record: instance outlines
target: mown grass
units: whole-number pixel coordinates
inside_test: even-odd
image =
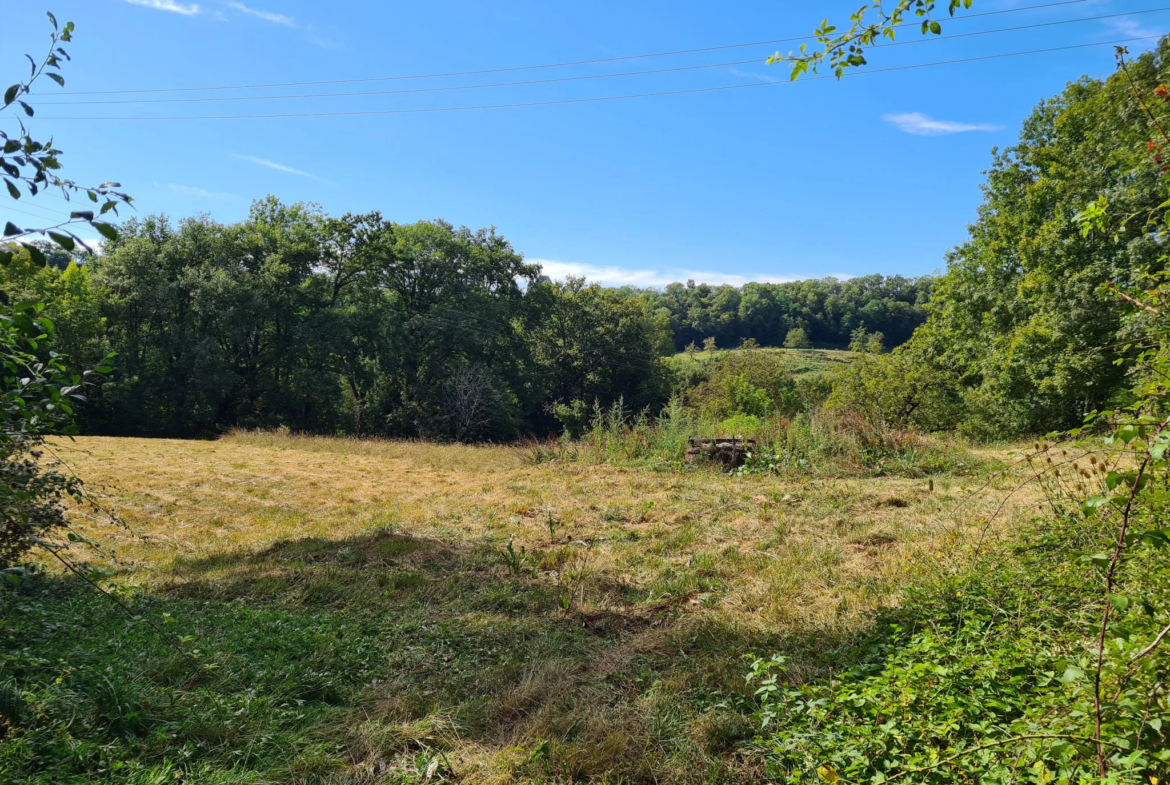
[[[876,610],[897,603],[909,582],[958,562],[1004,490],[968,499],[969,478],[891,478],[731,477],[708,470],[671,474],[597,463],[529,465],[522,450],[294,437],[280,434],[239,434],[213,442],[85,438],[58,448],[129,526],[127,532],[88,518],[82,528],[119,554],[107,579],[136,613],[177,637],[179,651],[78,582],[44,574],[21,594],[3,594],[3,686],[19,698],[18,722],[0,747],[0,781],[25,782],[396,782],[754,782],[763,778],[763,762],[748,741],[756,731],[744,655],[785,653],[796,682],[821,672],[851,640],[869,629]],[[1026,498],[1016,495],[1001,523],[1027,513]]]

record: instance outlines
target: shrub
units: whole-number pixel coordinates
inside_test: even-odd
[[[785,357],[780,353],[754,349],[729,352],[711,365],[704,381],[685,393],[687,403],[696,409],[701,416],[717,419],[723,419],[738,413],[760,416],[771,413],[783,416],[801,409],[795,381],[787,368]]]
[[[793,328],[787,334],[783,344],[784,348],[795,349],[808,349],[813,347],[804,328]]]
[[[859,327],[851,333],[849,347],[850,351],[857,353],[878,354],[882,354],[884,347],[885,337],[883,333],[876,331],[872,333],[867,332],[864,327]]]
[[[82,486],[79,480],[42,463],[44,441],[47,436],[72,432],[72,403],[84,399],[82,394],[93,372],[76,375],[67,373],[63,358],[49,351],[54,324],[40,315],[45,305],[24,303],[4,310],[0,315],[0,360],[10,375],[0,392],[0,568],[16,565],[33,546],[54,547],[55,538],[67,524],[62,504],[68,498],[82,499]],[[103,365],[96,370],[108,374],[110,367]]]
[[[737,377],[726,379],[727,397],[734,413],[759,418],[766,416],[772,407],[772,402],[766,391],[756,386],[748,379],[744,372]]]
[[[862,354],[851,364],[834,371],[833,390],[825,405],[831,410],[856,412],[864,418],[873,429],[915,427],[928,431],[951,429],[962,413],[962,399],[958,382],[919,354],[900,348],[887,355]]]
[[[558,403],[553,406],[553,415],[562,426],[564,439],[579,439],[585,432],[589,423],[589,413],[585,402],[579,399],[575,399],[570,404]]]
[[[768,772],[789,782],[921,782],[1156,783],[1169,769],[1170,751],[1162,718],[1165,710],[1164,667],[1147,661],[1142,668],[1132,667],[1134,626],[1143,628],[1139,640],[1148,640],[1161,622],[1136,609],[1120,612],[1119,638],[1107,645],[1119,648],[1121,667],[1105,670],[1102,693],[1114,696],[1104,717],[1105,759],[1112,769],[1109,779],[1099,779],[1093,732],[1093,665],[1083,641],[1094,636],[1094,620],[1102,605],[1096,574],[1072,557],[1070,542],[1086,548],[1109,546],[1109,535],[1079,514],[1028,531],[1017,549],[988,556],[953,575],[944,575],[920,585],[898,611],[885,613],[871,635],[837,654],[832,678],[786,681],[783,657],[755,661],[754,669]],[[1166,601],[1166,587],[1139,567],[1131,589],[1158,606]],[[1149,546],[1138,546],[1137,564],[1156,554]]]
[[[764,420],[759,416],[747,414],[737,414],[722,421],[718,426],[719,436],[744,436],[757,434],[764,425]]]

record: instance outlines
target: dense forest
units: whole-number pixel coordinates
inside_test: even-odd
[[[775,284],[750,283],[742,287],[714,286],[692,282],[669,284],[664,291],[645,291],[645,295],[655,306],[668,312],[676,348],[681,351],[691,343],[701,344],[712,336],[720,347],[733,348],[748,338],[763,346],[782,346],[791,330],[800,329],[814,345],[845,348],[856,330],[882,333],[888,346],[902,345],[925,320],[933,281],[932,277],[910,278],[875,274],[841,281],[833,278],[807,280]]]

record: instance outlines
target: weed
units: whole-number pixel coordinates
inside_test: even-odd
[[[524,546],[521,546],[519,552],[516,551],[513,544],[514,538],[509,538],[506,548],[502,553],[504,563],[512,574],[518,575],[525,571],[529,560]]]

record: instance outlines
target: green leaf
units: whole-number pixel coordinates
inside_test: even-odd
[[[1083,670],[1073,667],[1068,667],[1061,676],[1061,681],[1067,684],[1084,678],[1085,674]]]
[[[14,84],[7,89],[4,94],[4,104],[5,106],[9,105],[15,101],[17,95],[18,95],[22,85],[18,84]]]
[[[1141,427],[1131,424],[1127,424],[1116,430],[1114,437],[1124,443],[1128,443],[1141,436]]]
[[[1083,514],[1087,516],[1092,514],[1100,507],[1107,503],[1107,499],[1102,496],[1090,496],[1083,502],[1082,509]]]
[[[87,211],[72,211],[70,215],[70,219],[80,219],[91,223],[94,219],[94,215],[93,211]]]
[[[118,233],[116,228],[111,224],[99,222],[92,222],[91,224],[106,240],[115,241],[118,237]]]
[[[43,252],[37,247],[37,246],[29,244],[25,246],[33,261],[36,265],[43,268],[47,266],[47,260]]]
[[[1130,604],[1130,600],[1127,596],[1111,594],[1107,596],[1110,603],[1118,612],[1123,613],[1127,610]]]
[[[76,246],[74,239],[72,237],[55,232],[49,231],[49,235],[51,239],[67,251],[73,251]]]
[[[942,30],[940,22],[935,21],[930,23],[930,32],[936,35],[941,34]]]
[[[33,108],[25,102],[20,101],[18,102],[24,111],[27,116],[32,117],[35,115]]]
[[[4,236],[11,236],[21,234],[22,230],[10,221],[6,223],[4,231]]]
[[[45,75],[49,78],[53,80],[63,87],[65,86],[65,80],[58,74],[50,72],[46,72]]]
[[[1164,433],[1160,433],[1155,439],[1149,450],[1150,458],[1155,461],[1160,461],[1164,459],[1167,451],[1170,447],[1170,434]]]
[[[13,199],[21,199],[21,193],[17,187],[9,180],[5,177],[4,181],[10,195]]]

